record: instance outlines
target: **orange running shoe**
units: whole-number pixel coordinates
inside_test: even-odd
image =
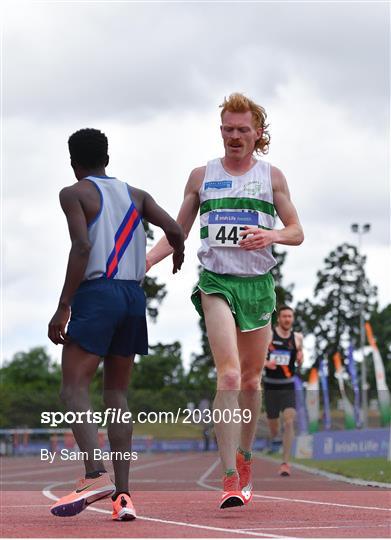
[[[236,464],[239,476],[239,487],[242,493],[244,500],[244,504],[248,504],[251,500],[253,496],[253,492],[252,477],[251,472],[252,460],[245,460],[244,456],[241,452],[237,452],[236,457]]]
[[[245,504],[244,496],[243,495],[239,488],[239,477],[237,473],[230,476],[225,475],[223,479],[223,489],[224,491],[220,503],[220,509],[232,507],[241,506]]]
[[[102,473],[98,478],[81,478],[77,483],[76,490],[69,494],[59,499],[50,509],[51,513],[57,516],[67,517],[76,515],[85,509],[89,505],[98,500],[112,495],[115,491],[115,486],[112,482],[108,473]]]
[[[291,475],[291,471],[290,466],[289,464],[284,462],[284,463],[281,464],[279,470],[279,475],[282,476],[289,476]]]
[[[112,519],[120,521],[130,521],[136,519],[136,512],[130,497],[129,495],[124,493],[120,493],[112,503],[113,504]]]

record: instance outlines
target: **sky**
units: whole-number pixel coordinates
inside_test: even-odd
[[[342,242],[358,243],[350,228],[351,222],[371,223],[371,231],[363,237],[363,251],[367,257],[366,270],[371,283],[377,286],[380,308],[391,302],[389,238],[389,44],[390,8],[387,3],[371,2],[23,2],[3,2],[2,57],[2,195],[3,293],[2,352],[4,359],[35,346],[45,346],[52,357],[59,360],[62,350],[48,342],[47,325],[55,310],[62,286],[70,246],[65,218],[58,203],[59,189],[74,182],[66,143],[70,134],[83,127],[101,128],[109,138],[110,164],[106,172],[151,193],[159,204],[176,218],[190,170],[224,154],[220,134],[219,104],[232,92],[241,91],[266,108],[272,140],[266,160],[283,170],[305,232],[305,241],[300,247],[289,247],[283,271],[285,284],[294,283],[294,303],[312,297],[317,273],[328,253]],[[197,274],[199,235],[197,219],[186,245],[185,265],[180,273],[173,276],[168,258],[150,271],[167,285],[167,296],[162,304],[157,322],[149,325],[150,343],[181,341],[185,366],[200,348],[198,317],[189,299]],[[155,228],[156,240],[162,233]]]

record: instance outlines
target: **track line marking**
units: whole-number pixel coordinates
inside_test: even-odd
[[[14,478],[19,476],[32,475],[42,474],[46,472],[65,472],[76,468],[80,468],[83,464],[81,461],[80,463],[47,469],[33,470],[26,470],[14,474],[2,475],[2,479],[6,480],[9,478]],[[187,456],[183,457],[170,458],[163,460],[152,460],[151,462],[136,466],[131,466],[130,470],[132,471],[139,470],[150,467],[156,464],[157,465],[194,459],[194,456]],[[44,483],[49,482],[50,484],[50,480],[43,480]]]
[[[24,505],[2,505],[2,508],[25,508],[40,507],[44,507],[48,508],[49,506],[49,504],[26,504]]]
[[[190,523],[171,520],[167,520],[145,516],[137,516],[137,519],[171,525],[208,530],[233,534],[245,535],[266,538],[285,538],[280,535],[268,534],[263,534],[260,532],[253,532],[240,529],[233,529]],[[57,501],[59,499],[50,491],[62,483],[57,482],[56,483],[49,485],[44,489],[42,490],[42,494],[53,501]],[[106,514],[111,514],[110,511],[98,508],[88,507],[87,510],[93,511]],[[206,472],[211,471],[216,467],[220,460],[217,460]],[[178,458],[174,460],[177,462],[192,458],[188,456],[185,458]],[[147,465],[152,466],[155,464],[146,464],[141,468],[147,468]],[[205,473],[201,476],[207,478]],[[164,460],[159,463],[162,464]],[[171,458],[170,462],[173,461]]]
[[[387,489],[391,489],[391,483],[381,482],[376,481],[364,480],[356,478],[351,478],[335,473],[314,468],[302,464],[290,463],[291,467],[295,468],[302,471],[319,476],[325,477],[330,480],[348,483],[354,485],[383,488]],[[277,463],[277,460],[268,456],[261,455],[258,453],[253,454],[259,459],[263,459],[266,461]]]
[[[293,502],[309,504],[332,506],[351,508],[366,510],[377,510],[382,511],[391,512],[391,509],[382,507],[378,507],[355,505],[322,501],[318,501],[302,499],[296,499],[283,497],[271,496],[262,495],[254,493],[253,496],[259,498],[275,500],[286,501],[291,503]],[[219,490],[219,488],[212,486],[208,485],[205,481],[208,476],[216,467],[220,461],[219,457],[212,465],[200,478],[197,482],[200,486],[213,490]],[[263,501],[252,501],[259,503]]]
[[[377,510],[382,511],[391,512],[391,509],[382,507],[363,506],[359,505],[355,505],[340,503],[336,503],[323,501],[319,501],[300,499],[287,498],[283,497],[271,496],[260,495],[254,493],[254,497],[292,502],[321,505],[342,507],[359,509],[366,510]],[[260,503],[263,501],[253,501]]]
[[[19,477],[20,476],[25,476],[26,474],[31,475],[37,475],[41,474],[41,475],[48,471],[48,469],[43,468],[38,470],[36,468],[32,470],[27,469],[22,472],[14,473],[3,475],[2,476],[3,479]],[[57,472],[67,470],[71,470],[81,466],[79,465],[81,464],[77,464],[73,465],[69,465],[58,467],[54,467],[50,469],[50,472]]]
[[[208,477],[216,468],[219,464],[220,462],[220,458],[217,458],[215,462],[203,473],[197,481],[197,484],[202,487],[207,489],[216,491],[220,491],[220,488],[212,486],[209,485],[205,482]],[[271,535],[275,538],[281,538],[281,536]]]
[[[311,526],[279,527],[260,527],[248,528],[242,529],[245,531],[262,529],[260,530],[295,530],[328,529],[357,529],[357,526],[347,525],[339,525],[337,526]],[[375,525],[361,525],[363,529],[370,528],[387,528],[391,525],[388,523],[383,525],[379,524]]]
[[[154,522],[185,527],[216,531],[242,535],[246,535],[265,538],[284,538],[279,535],[269,534],[265,534],[238,529],[232,529],[189,523],[150,517],[146,516],[139,516],[138,514],[137,519],[141,520]],[[51,489],[56,485],[51,485],[41,492],[43,495],[52,500],[56,501],[59,499],[51,493]],[[88,510],[111,515],[111,511],[92,507],[88,507],[87,510]]]

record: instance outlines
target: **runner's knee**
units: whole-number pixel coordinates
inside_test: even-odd
[[[217,374],[217,386],[219,390],[239,390],[240,386],[240,374],[239,369],[231,368],[221,372]]]
[[[72,410],[76,410],[80,409],[82,403],[84,403],[85,399],[88,399],[88,386],[84,387],[67,385],[68,386],[62,386],[59,396],[61,401],[67,409]]]
[[[126,391],[118,389],[104,389],[103,394],[103,398],[104,404],[106,408],[115,408],[123,410],[128,409],[127,396]]]
[[[260,389],[260,374],[258,371],[254,372],[255,371],[247,372],[246,371],[241,373],[241,390],[255,391],[259,391]]]
[[[246,378],[242,378],[241,384],[241,388],[242,390],[251,391],[260,391],[260,381],[259,376],[255,376],[257,377]]]
[[[283,416],[283,421],[284,429],[292,429],[294,425],[295,416],[294,414],[290,414],[284,417]]]

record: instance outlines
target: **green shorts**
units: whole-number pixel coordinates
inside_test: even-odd
[[[204,317],[201,300],[201,291],[206,294],[216,294],[225,299],[229,305],[234,317],[236,324],[242,332],[251,331],[264,327],[271,321],[271,317],[276,305],[276,297],[274,287],[274,279],[270,273],[263,275],[251,277],[241,277],[223,274],[217,274],[204,269],[201,274],[199,281],[192,292],[191,299],[197,311],[201,317]]]

